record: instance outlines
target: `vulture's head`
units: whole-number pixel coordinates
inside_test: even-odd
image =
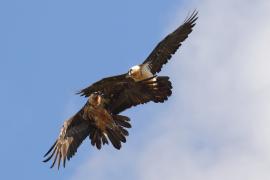
[[[128,77],[130,77],[135,80],[137,80],[141,79],[141,67],[138,65],[134,66],[133,67],[129,69],[128,73]]]
[[[99,106],[103,103],[103,99],[102,94],[98,92],[95,92],[90,95],[88,100],[91,105],[95,106]]]

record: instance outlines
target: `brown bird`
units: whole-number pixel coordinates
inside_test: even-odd
[[[157,76],[156,74],[161,71],[163,65],[167,63],[170,58],[174,54],[191,32],[197,18],[197,11],[194,11],[184,22],[184,23],[173,32],[166,37],[156,46],[152,52],[142,64],[134,66],[126,73],[121,75],[105,78],[78,92],[83,96],[88,97],[88,101],[79,112],[65,122],[56,141],[45,155],[46,159],[43,161],[45,162],[49,161],[53,156],[54,158],[51,168],[55,165],[56,161],[58,161],[58,169],[62,161],[65,168],[66,159],[69,160],[76,152],[83,140],[88,136],[91,140],[91,144],[99,149],[105,144],[111,143],[117,149],[121,149],[121,143],[126,143],[126,137],[128,134],[127,128],[131,127],[129,118],[125,116],[119,115],[119,113],[133,106],[146,103],[152,101],[157,103],[161,103],[168,99],[172,92],[171,91],[172,87],[168,76]]]
[[[70,159],[76,152],[78,147],[87,136],[89,136],[91,140],[91,144],[96,146],[99,150],[102,144],[108,144],[108,138],[112,143],[115,148],[120,149],[121,145],[121,142],[126,142],[126,138],[124,137],[128,135],[126,128],[130,128],[129,118],[124,116],[111,114],[104,107],[105,100],[100,93],[92,93],[87,102],[81,110],[72,117],[66,121],[65,121],[58,138],[53,145],[45,155],[46,156],[50,154],[44,161],[45,162],[49,161],[55,154],[55,157],[53,163],[51,167],[53,167],[58,158],[58,169],[62,159],[63,165],[65,168],[66,159]]]

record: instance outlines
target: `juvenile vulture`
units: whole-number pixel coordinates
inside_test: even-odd
[[[125,74],[104,78],[77,93],[88,98],[88,100],[81,110],[72,117],[64,122],[64,124],[56,141],[44,156],[46,159],[43,161],[46,162],[53,158],[51,169],[57,161],[58,167],[59,168],[62,161],[64,168],[66,163],[66,159],[69,160],[76,152],[83,140],[87,137],[89,137],[91,144],[99,149],[105,144],[111,143],[117,149],[121,149],[121,143],[126,143],[126,137],[128,134],[127,128],[131,128],[130,119],[127,117],[118,114],[133,106],[146,103],[151,101],[157,103],[161,103],[168,99],[172,92],[171,91],[172,87],[168,76],[157,76],[156,74],[161,71],[163,65],[167,63],[168,61],[181,45],[182,43],[188,36],[191,33],[197,19],[197,11],[194,11],[175,31],[165,37],[154,49],[142,64],[134,66]]]

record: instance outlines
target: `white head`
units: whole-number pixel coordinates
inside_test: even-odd
[[[140,66],[138,65],[131,67],[128,72],[128,75],[132,77],[134,75],[140,71]]]

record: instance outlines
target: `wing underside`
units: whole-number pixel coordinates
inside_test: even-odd
[[[47,162],[53,158],[51,168],[55,166],[56,161],[59,169],[61,162],[65,168],[66,160],[69,160],[74,156],[78,148],[85,138],[86,138],[88,135],[92,145],[98,147],[96,148],[101,149],[102,145],[111,143],[117,149],[121,149],[121,143],[126,143],[126,136],[128,136],[128,132],[126,129],[131,127],[128,117],[119,115],[112,115],[113,119],[109,122],[108,119],[100,119],[105,122],[105,127],[100,128],[99,124],[102,124],[102,122],[98,122],[94,119],[90,119],[91,115],[88,110],[89,106],[87,103],[80,111],[71,118],[69,120],[65,121],[63,126],[61,129],[60,134],[56,141],[49,150],[44,156],[45,160],[42,162]]]
[[[195,25],[195,21],[199,18],[197,16],[198,12],[194,11],[191,15],[187,17],[183,24],[180,26],[173,32],[167,36],[158,44],[147,58],[143,63],[143,64],[147,64],[153,75],[161,71],[163,65],[167,63],[171,58],[182,44],[182,43],[188,36],[192,31],[192,29]]]

